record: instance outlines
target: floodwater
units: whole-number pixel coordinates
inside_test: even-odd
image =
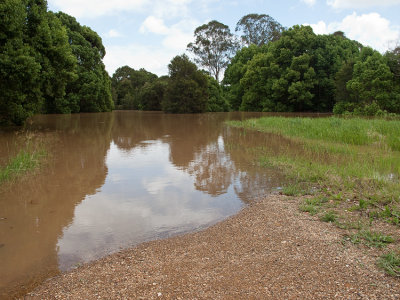
[[[0,298],[20,294],[27,291],[48,277],[116,251],[146,241],[202,229],[238,212],[244,205],[282,185],[284,179],[275,169],[259,168],[249,147],[274,147],[279,141],[266,135],[228,127],[223,124],[225,120],[257,117],[263,114],[245,113],[227,113],[176,115],[150,112],[117,111],[110,113],[36,116],[29,123],[28,130],[52,136],[53,140],[48,163],[34,176],[27,176],[15,184],[7,184],[0,188]],[[12,132],[0,132],[0,163],[15,152]]]

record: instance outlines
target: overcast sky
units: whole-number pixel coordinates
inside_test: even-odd
[[[118,67],[128,65],[135,69],[143,68],[159,75],[167,75],[167,65],[173,57],[186,52],[186,45],[193,40],[194,28],[215,19],[229,26],[233,33],[238,20],[243,16],[250,13],[268,14],[287,28],[297,24],[308,24],[312,26],[316,34],[332,33],[338,30],[345,32],[346,36],[383,52],[394,45],[395,41],[400,39],[400,0],[290,0],[286,1],[266,0],[247,0],[243,1],[235,0],[48,0],[49,9],[53,11],[63,11],[75,17],[83,25],[89,26],[101,36],[107,52],[104,62],[111,76]]]

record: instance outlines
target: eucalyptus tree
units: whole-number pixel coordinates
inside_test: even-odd
[[[280,38],[284,28],[280,23],[270,16],[265,14],[249,14],[242,17],[238,22],[235,29],[236,32],[240,31],[242,32],[241,39],[243,44],[247,46],[254,44],[255,45],[260,46],[268,44],[270,42],[278,40]]]
[[[209,70],[210,74],[212,74],[219,83],[220,75],[230,62],[230,59],[237,49],[238,44],[234,35],[230,31],[229,27],[215,20],[213,20],[196,28],[194,32],[195,41],[187,45],[188,50],[195,54],[195,62],[201,66]]]

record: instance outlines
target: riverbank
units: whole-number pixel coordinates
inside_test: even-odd
[[[343,230],[329,223],[320,222],[317,217],[300,212],[297,206],[309,196],[293,197],[277,194],[273,194],[250,205],[234,216],[203,231],[163,240],[148,242],[131,249],[122,251],[76,269],[49,280],[26,297],[30,299],[52,299],[56,298],[83,299],[111,298],[152,299],[197,299],[201,298],[224,299],[282,299],[287,298],[312,299],[332,298],[361,299],[398,299],[400,295],[400,287],[398,279],[384,274],[383,270],[376,266],[376,253],[373,248],[344,242]]]
[[[272,166],[281,169],[293,183],[284,187],[282,192],[287,195],[312,195],[314,196],[301,202],[298,208],[303,212],[318,216],[320,220],[333,223],[338,227],[347,231],[345,234],[348,241],[355,244],[362,244],[379,249],[381,254],[377,262],[388,274],[400,277],[400,252],[399,241],[394,237],[399,235],[400,217],[400,120],[353,118],[293,118],[270,117],[228,123],[233,126],[239,127],[243,135],[249,130],[258,131],[286,141],[276,148],[265,146],[246,150],[255,152],[261,165]],[[388,252],[386,246],[392,244],[392,251]]]

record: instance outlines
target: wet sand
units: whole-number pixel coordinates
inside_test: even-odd
[[[119,252],[50,279],[27,296],[27,299],[239,299],[400,299],[400,280],[386,275],[376,267],[376,257],[371,256],[364,248],[342,243],[343,235],[340,229],[298,211],[299,198],[292,198],[281,195],[272,195],[250,205],[234,216],[203,231],[163,240],[154,241],[142,244],[134,248]]]

